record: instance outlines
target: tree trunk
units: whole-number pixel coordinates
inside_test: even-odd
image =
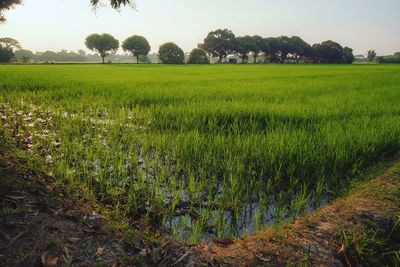
[[[137,62],[138,65],[139,63],[139,56],[136,56]]]
[[[102,56],[102,61],[103,65],[105,62],[105,58],[106,57]]]

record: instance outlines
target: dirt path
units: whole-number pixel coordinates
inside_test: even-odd
[[[364,266],[400,266],[400,160],[383,175],[359,186],[347,197],[338,200],[315,213],[301,217],[296,221],[279,229],[269,229],[256,234],[227,247],[216,244],[200,244],[196,249],[198,264],[204,263],[213,266],[257,266],[261,265],[272,266],[302,265],[307,266],[355,266],[360,263]]]

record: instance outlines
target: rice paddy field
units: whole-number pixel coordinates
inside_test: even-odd
[[[373,168],[396,157],[400,150],[400,65],[212,65],[208,66],[124,65],[58,65],[12,66],[0,66],[0,133],[27,153],[32,161],[53,176],[58,182],[74,188],[84,188],[120,216],[127,218],[134,224],[148,224],[161,235],[191,243],[206,241],[215,236],[224,238],[238,236],[317,208],[344,192],[350,183]]]

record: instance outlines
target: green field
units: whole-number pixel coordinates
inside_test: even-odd
[[[31,160],[52,174],[58,181],[74,188],[86,188],[117,213],[138,222],[146,221],[169,236],[195,243],[214,235],[222,237],[238,235],[245,229],[253,230],[263,225],[283,220],[319,206],[342,193],[349,183],[371,168],[396,156],[400,150],[400,66],[380,65],[298,65],[294,66],[255,65],[168,66],[162,65],[40,65],[36,66],[0,66],[0,134],[17,143],[20,148],[26,150]]]

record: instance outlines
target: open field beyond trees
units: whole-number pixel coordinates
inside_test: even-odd
[[[145,228],[154,233],[190,244],[217,238],[231,238],[255,231],[265,225],[282,221],[321,206],[344,192],[350,183],[381,163],[392,160],[400,151],[400,66],[380,65],[214,65],[210,66],[120,65],[52,65],[24,66],[0,66],[0,133],[26,151],[29,159],[40,169],[45,171],[59,183],[95,196],[99,202],[111,209],[111,216],[125,219],[137,228]]]

